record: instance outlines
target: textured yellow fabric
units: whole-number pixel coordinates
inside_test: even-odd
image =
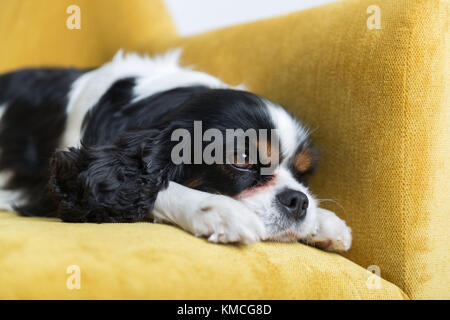
[[[450,143],[449,139],[450,115],[450,78],[449,10],[448,1],[376,0],[339,2],[273,19],[233,27],[175,41],[172,46],[184,46],[184,62],[215,75],[232,84],[244,83],[252,90],[287,107],[312,128],[314,140],[322,151],[322,160],[318,171],[312,182],[312,189],[320,198],[336,200],[322,204],[345,219],[353,229],[354,244],[347,257],[364,267],[375,265],[380,266],[382,277],[396,284],[412,298],[450,298],[450,259],[449,255],[450,205]],[[381,12],[381,29],[367,29],[367,7],[377,4]]]
[[[354,246],[346,256],[361,267],[339,256],[294,244],[257,244],[247,248],[211,245],[172,227],[147,224],[119,225],[64,224],[43,219],[24,219],[0,212],[0,297],[40,298],[51,297],[65,298],[120,297],[133,298],[401,298],[401,292],[385,281],[380,291],[367,290],[365,267],[379,265],[383,277],[400,287],[412,298],[450,298],[449,245],[449,195],[449,74],[448,1],[380,0],[375,3],[381,8],[381,30],[369,30],[366,24],[368,7],[373,1],[345,1],[277,18],[229,28],[185,39],[178,39],[160,1],[139,1],[125,6],[121,0],[78,0],[84,21],[81,30],[67,30],[65,9],[71,0],[2,0],[0,14],[0,72],[24,66],[57,65],[93,66],[105,62],[120,48],[155,53],[174,46],[184,46],[184,62],[211,73],[232,84],[244,82],[250,89],[284,105],[303,119],[314,131],[313,137],[322,151],[321,165],[312,183],[312,189],[320,198],[333,199],[337,203],[323,202],[324,206],[344,217],[353,229]],[[84,275],[82,291],[68,291],[65,286],[65,270],[68,264],[79,264]],[[46,4],[43,10],[38,3]]]
[[[133,49],[141,46],[145,43],[148,47],[157,46],[175,36],[175,31],[171,19],[167,13],[162,0],[22,0],[1,0],[0,5],[0,73],[20,67],[49,65],[64,66],[90,67],[99,65],[110,59],[120,48],[127,49]],[[67,13],[67,8],[72,5],[77,5],[80,10],[81,22],[80,29],[68,29],[65,22],[73,14]]]
[[[267,243],[248,246],[216,245],[192,236],[181,230],[171,226],[147,223],[125,224],[69,224],[50,219],[22,218],[10,213],[0,212],[0,299],[43,299],[47,298],[68,299],[88,298],[97,299],[107,298],[112,299],[267,299],[399,299],[408,298],[395,286],[381,279],[381,289],[369,289],[366,284],[370,274],[364,269],[337,254],[328,253],[300,244],[287,244]],[[71,274],[66,273],[68,266],[77,265],[80,269],[80,289],[69,290],[66,285]]]

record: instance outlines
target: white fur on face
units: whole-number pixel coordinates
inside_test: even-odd
[[[292,157],[295,153],[299,145],[306,141],[308,137],[308,130],[304,127],[299,124],[287,111],[280,106],[273,103],[267,100],[265,100],[270,115],[275,127],[279,132],[282,155],[285,159]]]
[[[267,235],[269,239],[281,241],[295,241],[301,239],[305,239],[315,233],[318,229],[316,216],[317,206],[317,201],[307,187],[298,182],[288,168],[288,162],[294,157],[298,147],[305,143],[308,138],[308,131],[302,126],[283,108],[267,100],[264,100],[275,128],[279,133],[280,144],[283,161],[274,173],[274,178],[267,184],[257,188],[241,193],[237,198],[248,207],[259,215],[267,230]],[[276,195],[286,189],[302,192],[307,196],[309,203],[306,215],[303,220],[298,221],[282,212],[276,202]]]
[[[237,199],[258,215],[265,225],[268,239],[283,241],[294,241],[307,238],[317,231],[317,202],[314,197],[307,188],[295,180],[291,173],[285,166],[282,166],[275,172],[273,180],[263,186],[259,187],[254,190],[245,191],[238,196]],[[297,220],[292,217],[288,217],[285,212],[282,212],[276,202],[276,196],[285,189],[289,189],[302,192],[308,197],[309,203],[305,218],[301,220]]]

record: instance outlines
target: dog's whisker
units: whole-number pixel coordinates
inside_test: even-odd
[[[316,199],[320,204],[324,202],[331,202],[335,204],[341,208],[344,212],[346,211],[343,205],[338,202],[337,200],[333,199]]]

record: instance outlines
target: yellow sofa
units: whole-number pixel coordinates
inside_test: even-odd
[[[158,53],[173,47],[183,47],[183,63],[208,72],[232,84],[244,83],[253,91],[286,106],[314,130],[313,138],[322,151],[321,166],[312,182],[312,190],[322,199],[333,199],[322,204],[346,220],[353,230],[354,240],[353,248],[343,256],[298,244],[262,243],[246,246],[214,245],[171,226],[146,223],[126,224],[64,224],[55,219],[23,218],[7,212],[0,212],[0,298],[15,299],[65,298],[306,299],[450,299],[449,245],[450,215],[449,129],[450,123],[450,72],[449,3],[443,0],[380,0],[376,2],[381,14],[381,29],[368,29],[367,22],[371,15],[367,10],[373,1],[343,1],[279,17],[231,27],[187,38],[178,37],[162,2],[155,0],[3,0],[0,6],[0,72],[27,66],[59,65],[85,67],[96,66],[110,59],[119,48],[149,53]],[[75,3],[81,8],[81,30],[66,29],[66,8]],[[71,265],[79,266],[81,289],[67,287]],[[380,269],[383,280],[378,281],[366,269],[370,266]]]

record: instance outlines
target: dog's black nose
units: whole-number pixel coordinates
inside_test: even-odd
[[[302,219],[305,217],[309,202],[307,196],[302,192],[290,189],[285,189],[276,196],[279,203],[283,208],[285,210],[296,218],[298,219]]]

